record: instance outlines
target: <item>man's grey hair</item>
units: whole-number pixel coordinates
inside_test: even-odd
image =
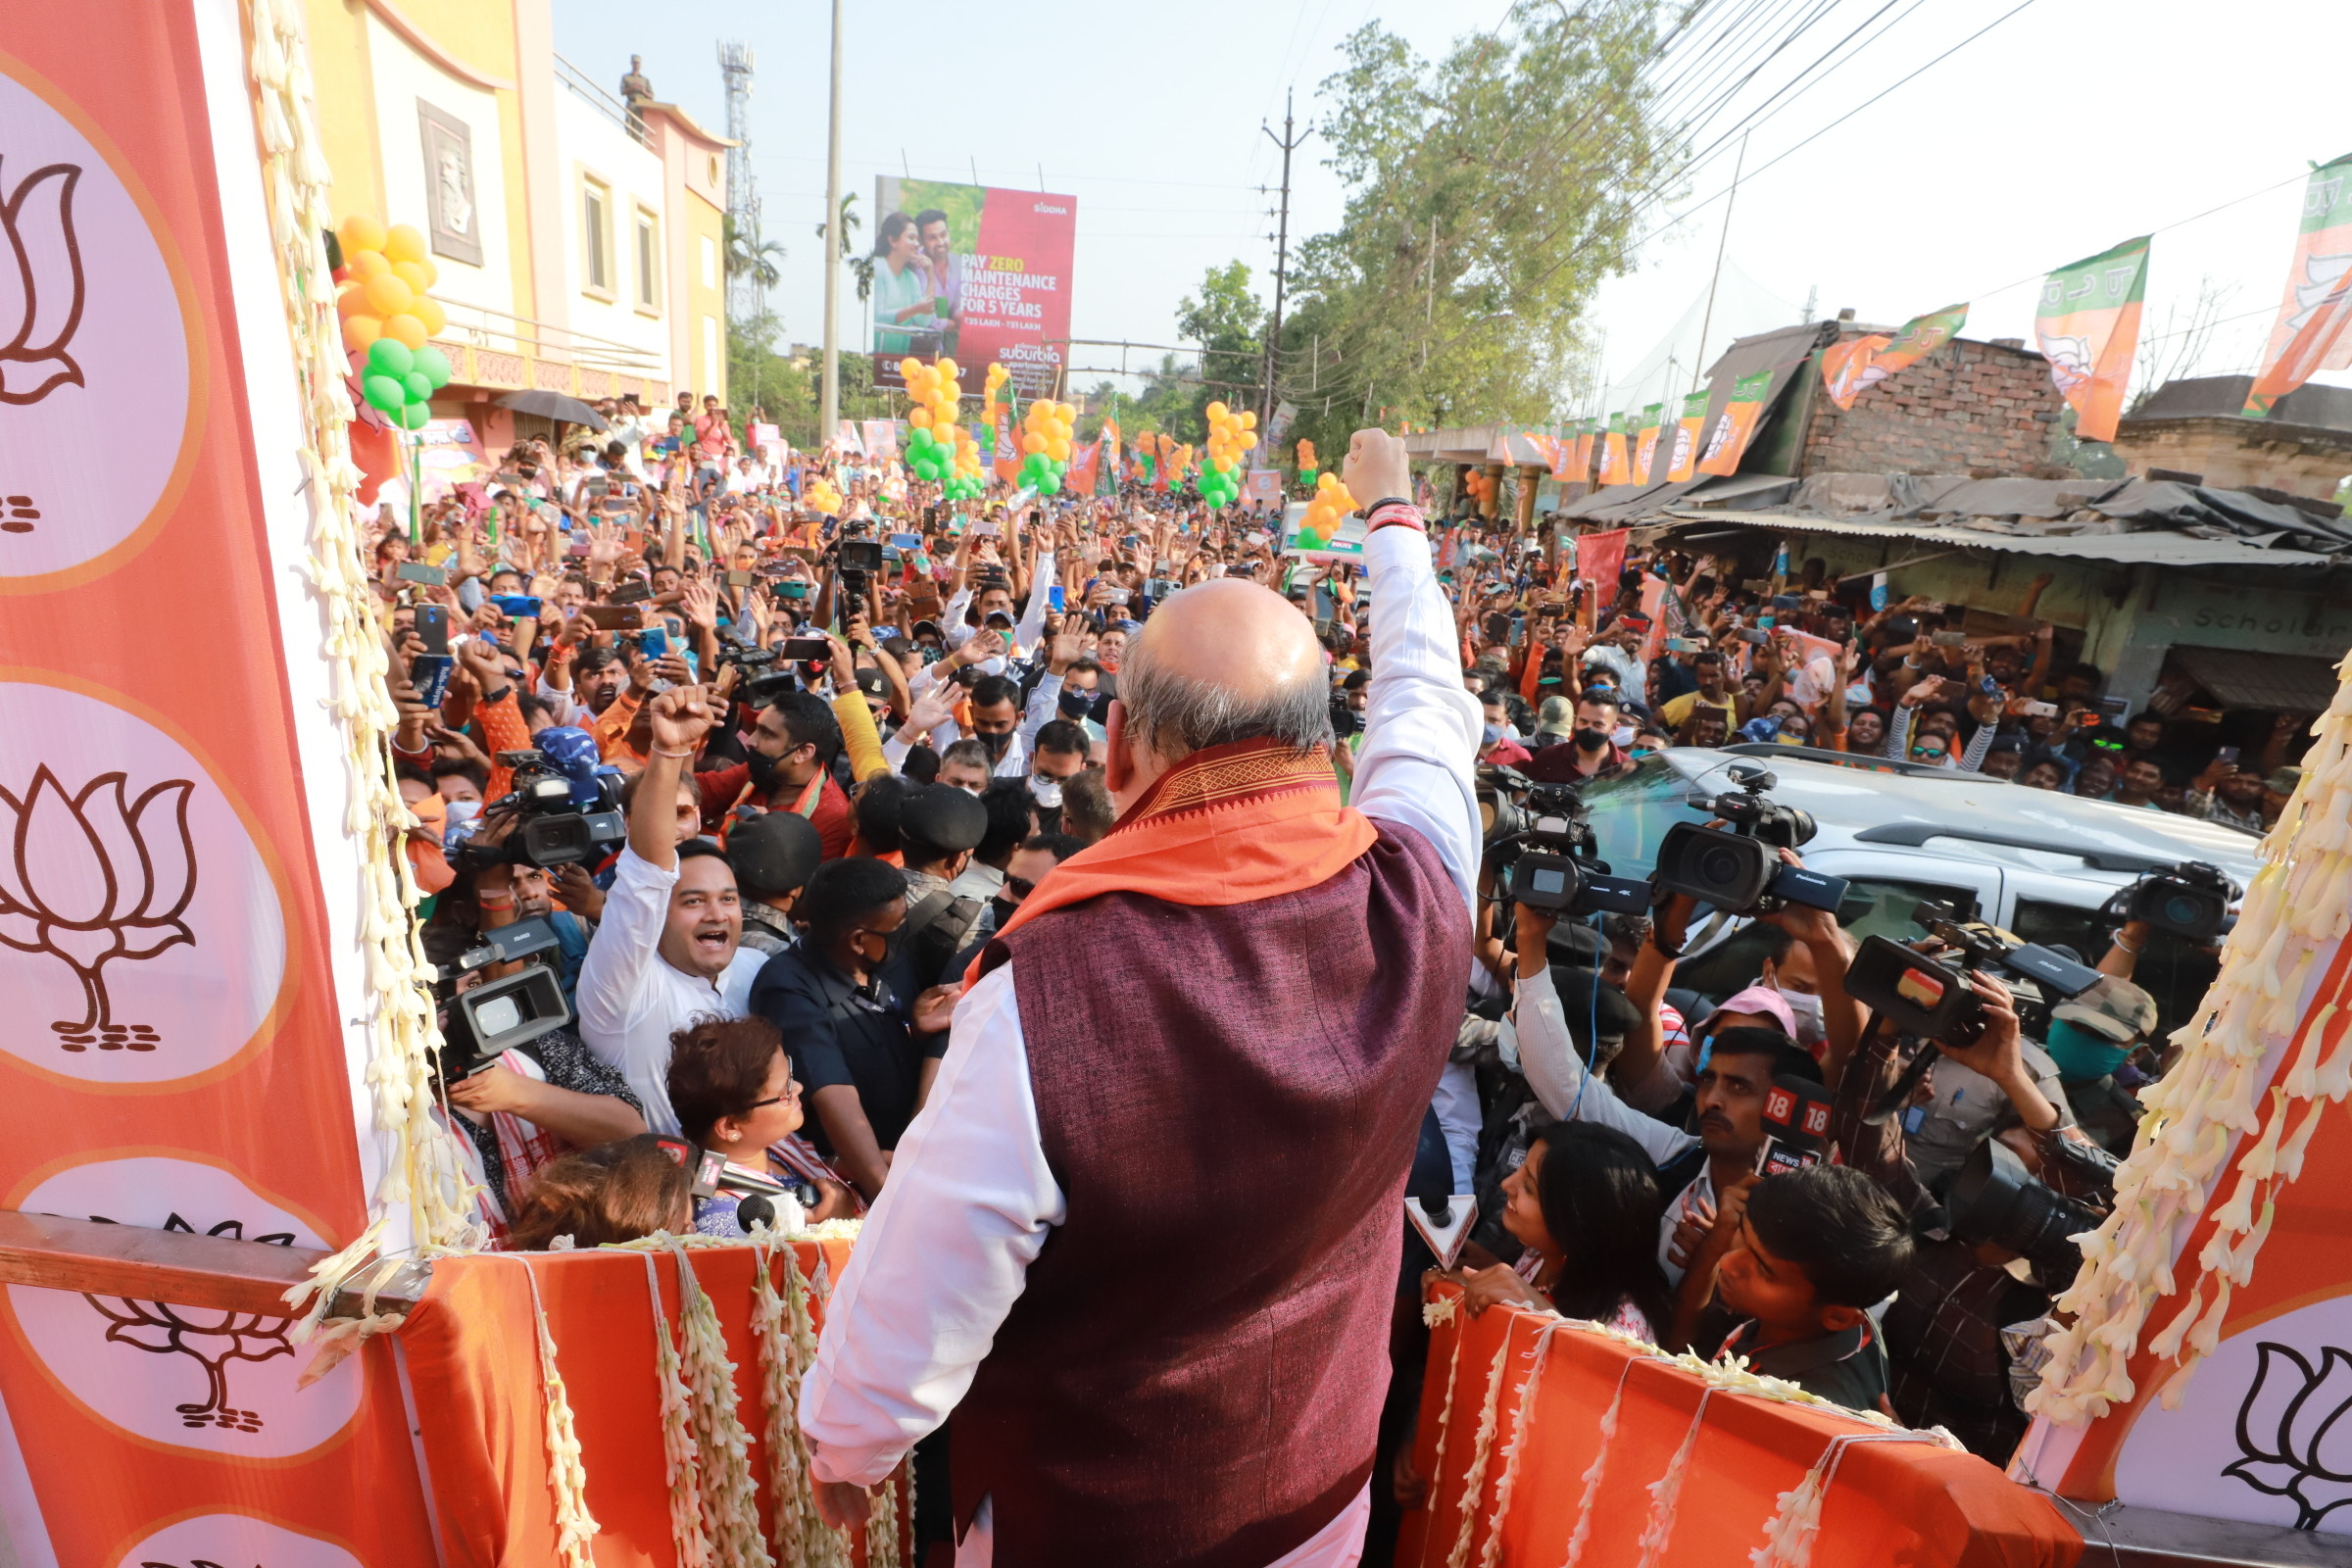
[[[1130,733],[1171,760],[1207,748],[1248,740],[1273,739],[1302,754],[1333,744],[1328,693],[1320,664],[1264,696],[1250,698],[1222,685],[1188,678],[1160,669],[1146,640],[1136,639],[1120,675],[1118,694]]]

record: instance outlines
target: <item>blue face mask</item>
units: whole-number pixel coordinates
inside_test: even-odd
[[[2067,1081],[2095,1081],[2113,1072],[2130,1055],[2130,1048],[2117,1044],[2094,1032],[2065,1019],[2052,1019],[2044,1040],[2045,1048],[2059,1068],[2060,1078]]]

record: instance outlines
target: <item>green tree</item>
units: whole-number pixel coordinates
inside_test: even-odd
[[[781,273],[775,263],[786,255],[785,247],[778,241],[761,239],[739,228],[733,215],[722,215],[722,250],[725,274],[731,280],[746,276],[753,277],[761,289],[774,288],[780,281]]]
[[[847,264],[857,278],[857,297],[862,302],[870,298],[874,272],[874,258],[869,254],[858,253],[856,235],[862,221],[856,210],[857,195],[853,193],[842,197],[839,218],[839,238],[835,247],[837,264]],[[819,222],[812,230],[821,241],[826,238],[828,224]]]
[[[1302,411],[1297,431],[1336,454],[1363,419],[1426,424],[1564,417],[1563,390],[1586,347],[1581,317],[1600,281],[1627,269],[1643,209],[1676,186],[1687,148],[1658,122],[1656,94],[1642,69],[1656,53],[1664,21],[1684,10],[1663,0],[1588,0],[1572,12],[1547,0],[1521,0],[1494,32],[1458,40],[1441,61],[1424,61],[1399,37],[1371,23],[1345,41],[1342,69],[1321,84],[1330,111],[1317,126],[1349,195],[1341,227],[1303,242],[1278,355],[1278,393]]]

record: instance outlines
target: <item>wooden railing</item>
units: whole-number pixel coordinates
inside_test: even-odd
[[[328,1254],[318,1250],[0,1209],[0,1283],[272,1316],[289,1316],[284,1293],[307,1280],[312,1265]],[[379,1306],[394,1308],[422,1295],[424,1269],[408,1269],[379,1295]],[[330,1315],[345,1315],[340,1298]]]

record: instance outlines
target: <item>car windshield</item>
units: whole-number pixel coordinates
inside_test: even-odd
[[[1652,875],[1661,840],[1679,822],[1706,823],[1713,814],[1689,804],[1694,786],[1660,756],[1654,754],[1639,760],[1632,771],[1582,786],[1597,853],[1616,876],[1645,879]]]

